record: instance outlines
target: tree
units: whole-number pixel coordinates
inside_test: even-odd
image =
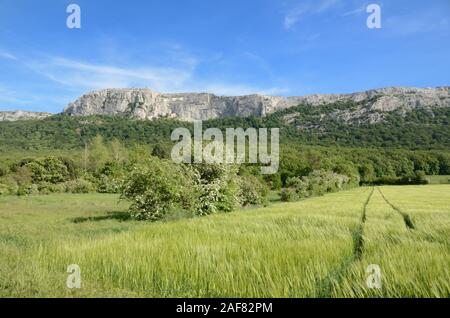
[[[110,144],[111,153],[112,159],[116,162],[122,162],[126,160],[127,158],[127,150],[119,139],[115,138],[114,137]]]
[[[129,208],[129,212],[133,218],[140,220],[149,220],[153,221],[160,220],[168,214],[179,211],[193,211],[197,198],[197,189],[196,174],[194,170],[186,166],[177,165],[169,161],[165,161],[155,157],[151,157],[146,160],[145,164],[137,165],[125,181],[122,188],[121,198],[129,200],[131,204]]]
[[[106,147],[102,135],[97,135],[93,139],[88,146],[88,170],[95,173],[101,169],[108,160],[109,156],[107,147]]]

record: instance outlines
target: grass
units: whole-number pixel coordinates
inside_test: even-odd
[[[450,203],[449,186],[411,186],[405,187],[384,187],[375,192],[368,207],[364,231],[365,244],[361,261],[353,264],[348,268],[340,285],[335,288],[333,296],[338,297],[450,297],[450,273],[449,269],[450,259],[449,241],[450,233]],[[365,282],[367,276],[366,269],[369,264],[379,265],[382,271],[382,289],[368,289]],[[416,227],[411,228],[405,220],[403,214],[409,215]],[[383,194],[400,212],[385,201]]]
[[[264,208],[246,210],[200,218],[178,220],[151,224],[129,220],[124,213],[126,205],[118,203],[115,195],[57,195],[20,198],[12,197],[0,198],[0,296],[61,297],[121,296],[143,297],[450,297],[449,251],[450,223],[450,185],[428,186],[361,188],[293,203],[276,203]],[[378,264],[382,268],[382,290],[367,289],[365,268],[370,264]],[[66,269],[69,264],[79,264],[82,275],[82,289],[70,290],[65,286],[67,277]],[[405,225],[404,213],[416,224],[414,230]]]

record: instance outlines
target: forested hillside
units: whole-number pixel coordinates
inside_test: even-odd
[[[232,127],[280,127],[282,142],[292,142],[297,144],[367,148],[401,148],[415,150],[450,149],[450,108],[417,109],[405,113],[395,112],[373,112],[362,117],[350,116],[352,109],[358,108],[356,103],[338,103],[313,107],[302,105],[277,112],[266,117],[250,117],[246,118],[228,117],[203,122],[204,128],[213,127],[223,128]],[[56,115],[45,119],[11,122],[0,122],[0,151],[17,150],[78,149],[98,134],[102,135],[106,141],[116,138],[128,145],[135,143],[144,144],[165,143],[170,141],[171,131],[177,127],[192,128],[192,124],[164,118],[153,120],[134,120],[117,116],[102,116],[72,117],[65,115]]]

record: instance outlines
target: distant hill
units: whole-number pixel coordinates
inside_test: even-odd
[[[375,123],[383,121],[390,112],[405,114],[412,110],[429,111],[433,109],[450,107],[450,86],[433,88],[408,88],[396,87],[377,89],[351,94],[318,94],[305,96],[287,97],[261,95],[233,96],[219,96],[207,93],[177,93],[173,94],[159,93],[146,88],[142,89],[107,89],[87,93],[68,105],[62,113],[71,116],[87,116],[98,115],[119,116],[135,119],[149,119],[168,118],[182,121],[207,120],[228,117],[263,117],[299,105],[313,108],[340,104],[344,106],[327,115],[348,123]],[[45,118],[52,114],[18,111],[14,112],[0,112],[0,121],[10,121]],[[295,122],[295,115],[291,114],[286,120]]]
[[[351,103],[359,106],[350,110],[342,109],[335,115],[346,121],[358,120],[368,122],[377,122],[383,120],[383,113],[388,113],[394,111],[406,112],[415,109],[424,109],[450,107],[450,87],[426,88],[412,88],[392,87],[351,94],[320,94],[296,97],[285,97],[261,95],[233,96],[221,96],[205,93],[186,93],[168,94],[155,92],[149,89],[109,89],[91,92],[84,95],[66,107],[63,114],[79,116],[100,115],[118,115],[138,119],[171,118],[184,121],[205,120],[227,117],[247,117],[252,116],[261,117],[297,105],[321,106],[329,104],[341,103],[346,104]]]
[[[43,112],[39,112],[23,111],[19,110],[17,111],[0,111],[0,122],[3,121],[12,121],[25,120],[38,119],[42,119],[50,116],[54,114]]]

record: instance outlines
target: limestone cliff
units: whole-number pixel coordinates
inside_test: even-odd
[[[25,120],[38,119],[42,119],[48,117],[52,115],[51,113],[40,112],[22,111],[18,110],[20,111],[0,111],[0,122],[3,121],[12,121]]]
[[[450,107],[450,87],[426,88],[408,88],[392,87],[351,94],[321,94],[293,97],[282,97],[259,95],[235,96],[221,96],[205,93],[178,93],[172,94],[155,92],[149,89],[108,89],[91,92],[84,95],[66,107],[64,114],[80,116],[100,114],[107,115],[121,115],[138,119],[149,119],[163,117],[175,118],[186,121],[203,120],[228,116],[235,116],[246,117],[251,115],[256,116],[262,116],[275,111],[300,104],[308,104],[313,106],[338,102],[350,101],[359,103],[363,105],[356,115],[371,111],[388,112],[396,110],[406,111],[416,108]],[[351,113],[343,113],[343,118],[354,115]]]

